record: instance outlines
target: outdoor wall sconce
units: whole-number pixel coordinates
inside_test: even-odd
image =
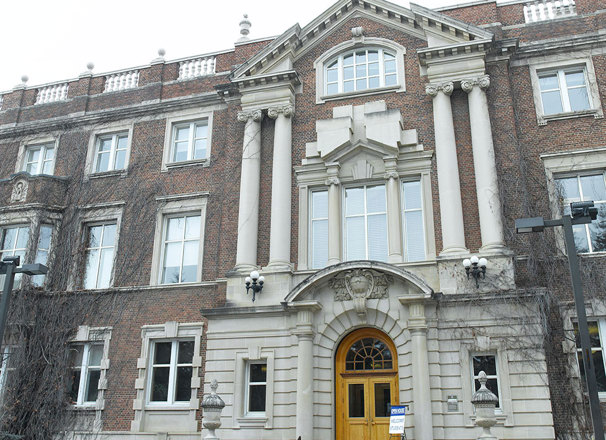
[[[245,278],[245,282],[247,294],[252,290],[252,301],[255,301],[256,294],[260,293],[263,288],[264,282],[264,277],[259,275],[258,271],[255,270],[250,273],[250,276]]]
[[[487,262],[486,258],[478,258],[477,256],[473,256],[469,259],[464,259],[463,263],[468,279],[470,278],[470,274],[475,280],[476,284],[476,288],[479,288],[479,278],[485,279],[486,270]]]

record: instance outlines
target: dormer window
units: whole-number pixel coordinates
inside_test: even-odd
[[[326,95],[362,91],[384,87],[397,86],[398,82],[397,77],[396,58],[395,53],[379,48],[373,49],[360,49],[343,53],[327,64],[325,73],[326,83],[325,91]]]

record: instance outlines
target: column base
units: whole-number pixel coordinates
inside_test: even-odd
[[[276,261],[274,262],[269,262],[267,266],[261,268],[261,272],[267,273],[284,272],[294,272],[294,264],[288,262]]]
[[[249,276],[250,272],[254,270],[259,270],[259,267],[255,265],[249,264],[238,264],[233,268],[227,272],[226,271],[226,276],[228,277],[245,276]]]
[[[470,252],[468,248],[462,247],[452,247],[444,249],[440,252],[439,256],[452,257],[460,256],[469,255]]]
[[[482,253],[499,254],[506,254],[510,253],[509,249],[502,243],[490,243],[485,245],[484,245],[479,249],[478,253],[481,255]]]

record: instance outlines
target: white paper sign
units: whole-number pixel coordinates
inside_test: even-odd
[[[390,419],[389,434],[403,434],[404,432],[406,406],[392,406],[390,413]]]

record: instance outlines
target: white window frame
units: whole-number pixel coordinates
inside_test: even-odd
[[[202,282],[202,276],[204,252],[205,226],[206,209],[208,194],[207,192],[184,194],[168,196],[160,196],[155,199],[160,205],[157,212],[153,251],[152,256],[152,267],[150,281],[150,285],[175,286],[191,285]],[[200,235],[198,251],[198,265],[196,274],[196,278],[195,282],[162,284],[162,274],[165,246],[165,235],[167,219],[173,217],[185,216],[188,215],[200,215]]]
[[[126,142],[128,145],[128,132],[120,132],[104,135],[98,135],[97,138],[95,153],[95,158],[93,166],[94,173],[99,173],[123,170],[124,168],[117,169],[115,161],[119,150],[118,146],[120,138],[126,138]],[[107,170],[97,171],[99,158],[100,154],[109,154],[110,159]],[[108,139],[111,141],[110,150],[106,153],[100,153],[99,149],[101,142]],[[125,150],[125,155],[128,150],[128,146],[121,150]],[[126,156],[125,158],[125,165],[126,163]]]
[[[117,245],[118,234],[119,234],[117,221],[109,220],[108,221],[87,223],[86,228],[84,267],[84,272],[82,282],[83,288],[86,289],[85,285],[86,275],[87,275],[88,261],[90,251],[95,250],[99,251],[99,258],[96,269],[94,272],[95,276],[95,287],[87,290],[98,289],[106,289],[113,286],[114,276],[114,270],[117,248],[116,243]],[[102,263],[101,257],[102,251],[110,248],[113,249],[113,253],[112,266],[110,270],[110,278],[108,286],[99,287],[99,280],[101,263]],[[103,240],[105,233],[106,226],[110,226],[112,225],[116,225],[116,234],[113,246],[103,246]],[[93,227],[97,227],[102,226],[101,233],[98,246],[91,247],[90,242],[90,232]]]
[[[598,318],[588,317],[587,319],[588,323],[595,322],[597,323],[600,341],[600,346],[599,350],[597,350],[597,347],[592,347],[592,350],[600,351],[602,352],[602,356],[603,364],[604,371],[606,371],[606,349],[605,351],[606,343],[606,319],[602,318]],[[579,373],[579,378],[582,380],[581,366],[578,360],[578,354],[582,352],[582,347],[577,347],[575,341],[574,345],[575,349],[575,355],[576,363]],[[599,391],[598,395],[601,401],[606,400],[606,391]],[[573,326],[573,338],[574,336],[574,324]]]
[[[107,371],[110,365],[109,354],[109,346],[111,339],[112,331],[112,327],[92,327],[84,325],[78,327],[76,334],[70,342],[74,344],[95,344],[103,346],[103,353],[100,365],[100,376],[98,386],[97,401],[89,403],[77,404],[72,406],[75,410],[90,411],[95,411],[93,426],[94,430],[101,430],[102,424],[102,412],[105,406],[105,392],[108,386]],[[82,381],[79,390],[82,391]],[[81,373],[81,382],[83,376]]]
[[[209,109],[205,111],[188,110],[174,114],[166,119],[165,136],[163,157],[161,171],[168,171],[169,169],[197,165],[208,166],[210,163],[212,139],[213,117],[213,109]],[[206,153],[206,157],[197,159],[190,159],[183,161],[173,162],[172,159],[175,131],[175,127],[190,124],[190,135],[188,147],[188,152],[193,150],[193,144],[192,139],[194,131],[191,128],[191,124],[199,123],[203,121],[207,123]]]
[[[22,139],[19,146],[15,168],[15,173],[25,172],[27,161],[27,153],[28,149],[43,146],[48,146],[52,145],[54,149],[54,156],[52,163],[50,174],[32,174],[32,176],[47,175],[54,175],[58,150],[59,150],[59,146],[60,134],[52,135],[41,137],[30,136]]]
[[[121,226],[124,202],[122,201],[117,201],[108,203],[79,206],[80,214],[79,223],[77,233],[79,238],[78,247],[74,253],[78,256],[72,260],[72,266],[69,277],[67,290],[74,290],[83,288],[87,256],[86,252],[81,252],[87,247],[88,233],[87,228],[93,225],[103,223],[116,223],[116,237],[114,245],[114,258],[112,264],[112,273],[110,286],[102,289],[113,288],[115,277],[116,262],[120,247]]]
[[[248,361],[246,364],[246,374],[245,378],[246,382],[245,389],[245,409],[246,415],[251,416],[264,417],[266,408],[262,411],[250,411],[250,403],[249,399],[250,395],[250,387],[263,385],[267,395],[267,371],[266,372],[266,378],[265,382],[251,382],[250,378],[251,368],[252,365],[265,365],[267,370],[267,366],[267,362],[262,360],[258,360],[254,361]],[[265,404],[267,404],[267,398]]]
[[[5,257],[14,256],[16,252],[23,251],[24,254],[20,261],[19,267],[22,266],[28,262],[31,256],[32,248],[32,223],[19,223],[0,226],[0,258],[4,259]],[[5,237],[6,231],[11,229],[17,229],[17,233],[14,245],[10,248],[4,248],[4,244],[3,242]],[[20,248],[16,247],[19,236],[19,230],[23,228],[28,228],[28,239],[24,248]],[[13,289],[17,289],[21,287],[22,279],[23,274],[17,273],[14,278],[14,282]],[[4,281],[4,275],[0,275],[0,280]]]
[[[38,162],[30,162],[37,164],[37,171],[29,174],[34,175],[53,175],[54,171],[56,156],[56,146],[54,142],[46,142],[48,143],[36,144],[31,144],[26,147],[23,160],[22,171],[27,172],[27,167],[30,163],[28,159],[30,152],[36,150],[40,150],[40,156]],[[50,162],[50,173],[43,173],[44,168],[46,162]],[[49,148],[53,150],[53,155],[52,159],[46,159]]]
[[[364,188],[364,214],[360,215],[350,216],[348,218],[364,216],[365,242],[365,259],[369,260],[368,225],[368,219],[369,215],[367,211],[367,188],[379,186],[383,186],[385,194],[385,210],[381,213],[372,213],[371,216],[384,215],[386,228],[385,227],[386,239],[386,253],[384,262],[388,262],[389,252],[388,209],[387,208],[387,182],[370,182],[366,183],[343,185],[341,193],[342,207],[341,223],[342,231],[342,243],[343,261],[352,261],[347,259],[347,233],[346,220],[348,217],[346,211],[346,191],[350,189]]]
[[[88,390],[87,384],[90,373],[94,371],[98,371],[101,372],[101,365],[97,366],[89,366],[90,352],[93,347],[99,347],[103,348],[103,344],[92,342],[84,342],[82,343],[72,343],[72,346],[82,346],[83,350],[81,364],[78,366],[71,366],[72,369],[78,369],[80,372],[80,378],[78,388],[78,395],[76,400],[73,404],[76,406],[91,406],[96,404],[96,401],[89,401],[85,400]]]
[[[497,383],[497,388],[499,401],[499,405],[495,409],[496,414],[503,412],[502,408],[501,395],[501,387],[500,382],[499,367],[498,354],[491,352],[474,352],[470,354],[469,361],[470,361],[471,381],[471,386],[474,393],[475,391],[475,381],[480,377],[474,374],[473,357],[479,356],[484,357],[490,356],[495,358],[495,364],[496,374],[490,374],[486,373],[486,379],[496,379]]]
[[[180,342],[194,342],[194,349],[195,351],[195,340],[192,338],[180,338],[176,339],[155,339],[151,341],[149,361],[149,372],[147,382],[147,397],[146,406],[172,406],[176,407],[181,406],[188,407],[190,401],[175,401],[175,390],[177,379],[177,368],[183,366],[189,366],[193,368],[193,357],[192,363],[182,364],[178,364],[178,346]],[[171,358],[169,366],[168,393],[168,399],[165,401],[151,401],[151,390],[153,379],[153,373],[156,366],[154,362],[156,344],[161,343],[166,343],[171,342]],[[167,365],[165,364],[157,364],[160,365]],[[194,357],[196,354],[194,350]]]
[[[309,199],[308,203],[309,209],[309,224],[308,235],[309,239],[308,243],[309,255],[309,267],[312,269],[321,269],[327,266],[321,266],[315,267],[313,259],[313,250],[314,246],[313,241],[313,228],[314,222],[322,221],[326,221],[328,224],[328,188],[324,187],[325,188],[318,188],[310,189],[308,195]],[[326,192],[327,194],[327,217],[313,217],[313,193]],[[328,254],[327,256],[326,256],[328,261]]]
[[[48,223],[40,223],[37,231],[36,248],[34,249],[35,255],[34,259],[34,263],[40,263],[45,265],[48,267],[51,256],[51,252],[53,248],[54,229],[55,229],[53,225]],[[42,228],[50,228],[49,248],[41,248],[41,232]],[[41,287],[45,285],[47,278],[45,274],[35,275],[31,277],[31,281],[33,285],[37,287]],[[46,259],[40,258],[40,253],[45,251],[46,255]],[[38,280],[42,280],[42,282],[38,282]]]
[[[320,104],[327,101],[347,98],[353,96],[359,96],[390,92],[403,92],[406,90],[405,83],[405,65],[404,58],[407,50],[402,46],[395,42],[387,39],[370,37],[364,37],[363,43],[357,38],[338,44],[320,56],[314,63],[314,68],[316,72],[316,103]],[[370,50],[379,49],[389,52],[395,56],[396,64],[396,72],[397,80],[395,85],[388,86],[384,86],[383,61],[380,62],[380,77],[381,87],[349,92],[342,92],[341,80],[339,87],[340,93],[328,95],[326,83],[327,76],[326,71],[326,67],[336,59],[353,51],[366,49]],[[342,79],[341,75],[342,69],[339,69],[339,80]]]
[[[549,121],[579,117],[590,116],[597,118],[604,118],[596,76],[591,56],[588,56],[581,52],[562,55],[554,55],[533,59],[527,61],[530,71],[531,82],[538,125],[546,125]],[[544,115],[542,98],[539,79],[540,75],[550,72],[561,71],[578,70],[579,68],[583,69],[585,73],[586,85],[591,109],[577,112],[567,111],[561,113]],[[563,100],[562,90],[560,87],[560,92]],[[565,55],[568,59],[562,59]]]
[[[202,119],[200,120],[190,121],[173,124],[171,128],[172,132],[171,137],[170,163],[175,163],[200,160],[206,160],[207,155],[201,158],[195,158],[193,157],[195,150],[195,142],[198,140],[203,139],[208,142],[208,119]],[[174,157],[177,142],[187,142],[187,159],[179,161],[175,160]],[[176,137],[178,129],[182,129],[187,127],[189,135],[187,141],[178,141]],[[196,138],[196,129],[201,126],[205,126],[207,131],[207,136],[203,138]],[[205,150],[207,152],[206,147]]]
[[[236,352],[235,376],[234,381],[234,389],[238,391],[234,394],[232,424],[235,429],[258,428],[270,429],[273,427],[274,385],[275,354],[273,349],[264,349],[259,346],[251,346],[248,351]],[[247,389],[249,384],[248,378],[249,366],[250,363],[264,363],[267,365],[266,382],[266,393],[265,412],[248,412],[248,393]]]
[[[198,421],[195,414],[200,408],[200,399],[198,399],[198,391],[202,384],[199,376],[202,366],[202,359],[200,355],[202,334],[204,326],[203,322],[185,323],[179,323],[172,321],[163,324],[149,325],[143,325],[141,333],[142,338],[141,355],[137,361],[138,377],[135,382],[136,396],[133,402],[135,413],[134,419],[131,423],[131,431],[136,432],[148,431],[147,426],[153,425],[155,420],[165,420],[168,415],[174,417],[174,421],[184,422],[178,426],[186,432],[198,432]],[[191,398],[189,402],[179,402],[172,405],[165,402],[149,402],[149,381],[151,376],[152,346],[155,341],[161,342],[170,340],[194,340],[194,354],[192,362]]]
[[[558,85],[557,89],[541,90],[541,94],[548,92],[559,91],[563,111],[560,113],[566,113],[575,112],[571,109],[571,105],[569,91],[572,88],[585,88],[587,92],[589,109],[577,110],[580,111],[592,109],[591,96],[588,89],[588,81],[586,69],[584,65],[574,66],[566,68],[551,70],[546,70],[538,71],[539,80],[545,76],[551,76],[556,75]],[[583,86],[579,86],[567,87],[566,74],[569,73],[579,72],[583,74],[584,82]],[[546,114],[543,100],[541,100],[542,104],[542,111],[546,116],[550,116],[553,114]]]
[[[424,195],[423,180],[420,176],[419,178],[409,178],[400,180],[400,202],[401,210],[400,214],[402,233],[402,247],[403,259],[405,262],[409,262],[406,236],[406,218],[405,214],[408,212],[415,212],[420,211],[422,218],[422,236],[424,237],[423,244],[424,259],[414,261],[425,261],[427,258],[427,244],[425,204]],[[404,188],[405,184],[412,182],[419,182],[421,201],[421,207],[413,209],[405,209],[405,195]]]
[[[560,200],[560,196],[557,186],[556,180],[561,177],[576,175],[589,175],[602,173],[606,171],[606,147],[588,150],[566,151],[554,153],[547,153],[540,156],[544,164],[551,210],[553,218],[559,218],[562,214]],[[556,245],[562,254],[566,255],[564,237],[563,232],[561,228],[555,228]],[[590,255],[604,255],[604,252],[594,252]]]
[[[185,242],[199,241],[203,239],[200,235],[197,239],[187,239],[184,235],[176,240],[170,240],[167,238],[168,230],[168,225],[170,220],[182,218],[184,221],[184,228],[183,233],[185,234],[187,222],[187,218],[196,217],[200,218],[200,222],[202,221],[200,212],[194,212],[192,213],[172,214],[164,216],[163,222],[162,241],[162,247],[161,264],[158,284],[184,284],[198,281],[198,277],[195,281],[190,281],[184,282],[182,279],[185,255]],[[169,243],[181,243],[181,257],[179,263],[179,282],[175,283],[166,283],[162,281],[164,267],[166,262],[166,249]],[[198,261],[200,261],[200,255],[198,254]],[[200,270],[200,264],[196,270]],[[198,246],[198,252],[200,251],[200,246]]]
[[[114,176],[117,175],[123,177],[127,175],[129,166],[133,139],[134,121],[129,122],[113,123],[95,127],[90,133],[85,167],[84,180]],[[98,147],[100,139],[110,136],[117,136],[127,134],[127,140],[124,169],[114,169],[115,159],[115,144],[113,143],[110,152],[111,159],[110,160],[111,167],[106,171],[96,172]]]

